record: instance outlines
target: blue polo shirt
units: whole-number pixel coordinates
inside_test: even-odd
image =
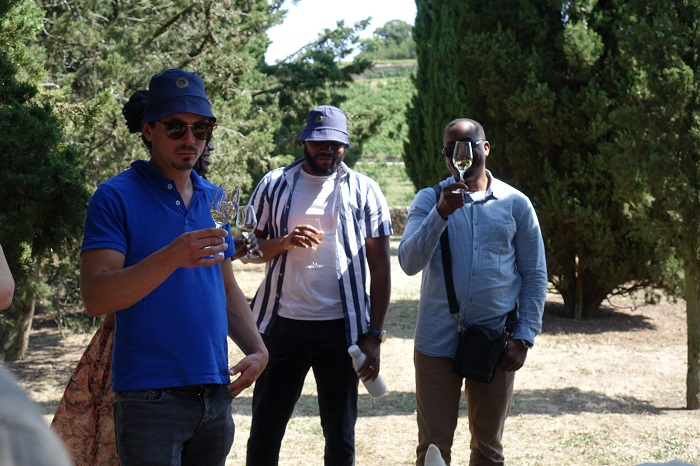
[[[116,314],[112,368],[113,372],[113,390],[133,390],[172,387],[209,383],[229,383],[227,349],[227,322],[224,290],[220,266],[177,269],[160,285],[140,301]],[[215,186],[192,171],[193,197],[187,209],[173,181],[165,178],[146,161],[135,161],[130,169],[100,184],[88,205],[82,251],[105,248],[117,250],[125,255],[125,268],[135,264],[168,244],[183,233],[215,226],[209,212],[209,205]],[[235,253],[230,233],[226,239],[228,246],[224,256],[229,257]]]

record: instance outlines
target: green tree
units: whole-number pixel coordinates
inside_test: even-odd
[[[347,98],[346,91],[354,76],[360,74],[372,66],[369,60],[357,58],[349,63],[345,61],[353,51],[355,45],[359,39],[359,33],[367,27],[369,20],[363,20],[351,26],[346,26],[344,21],[338,21],[335,29],[326,29],[320,33],[316,39],[291,55],[271,66],[266,66],[262,69],[270,78],[265,88],[255,91],[253,95],[256,104],[280,115],[274,131],[275,150],[272,156],[286,156],[280,160],[285,163],[292,159],[303,156],[303,152],[297,140],[306,122],[306,116],[311,108],[324,104],[334,105],[342,109]],[[353,151],[347,154],[345,161],[352,166],[361,155],[362,143],[376,131],[376,118],[382,119],[388,114],[385,112],[370,119],[348,119],[353,141]]]
[[[263,60],[269,40],[265,30],[282,20],[281,1],[249,0],[156,1],[145,4],[137,1],[99,2],[92,0],[72,0],[58,3],[38,0],[18,3],[0,31],[2,48],[17,66],[18,81],[42,83],[41,92],[33,98],[29,90],[20,102],[56,111],[43,126],[57,126],[41,136],[46,140],[32,149],[38,153],[56,141],[55,155],[70,161],[85,186],[91,189],[106,178],[126,169],[131,161],[148,157],[138,135],[129,135],[121,113],[122,105],[134,91],[145,87],[151,75],[168,67],[182,67],[198,71],[203,76],[219,121],[215,137],[216,150],[212,176],[214,182],[243,185],[245,194],[265,171],[291,158],[278,156],[274,133],[287,114],[298,115],[297,125],[303,125],[308,109],[288,108],[276,92],[266,93],[268,101],[255,97],[258,90],[273,87],[278,78]],[[26,277],[54,311],[65,304],[79,306],[77,271],[80,231],[55,208],[56,225],[42,234],[63,229],[73,231],[74,241],[67,241],[60,253],[56,244],[53,257],[44,256]],[[314,83],[298,91],[311,101],[315,95],[323,103],[334,83],[362,70],[361,60],[341,71],[340,61],[328,57],[346,56],[356,40],[355,27],[328,32],[328,40],[318,40],[306,47],[298,60],[309,57],[296,78],[303,83],[310,74],[316,76]],[[31,129],[13,123],[12,130],[27,135],[45,130],[40,124],[27,124]],[[22,324],[4,328],[8,331],[21,330],[25,342],[31,320],[25,319]],[[44,169],[56,167],[23,156],[24,163]],[[24,225],[12,219],[0,226],[15,234],[15,225]],[[83,209],[87,202],[69,202],[61,208]],[[28,257],[38,256],[43,250],[38,246],[33,250],[24,250]],[[55,192],[62,184],[51,185],[55,199],[66,198]],[[312,68],[321,61],[328,64],[321,72]],[[12,152],[24,153],[26,149],[6,146]],[[2,173],[0,179],[13,174],[11,167]],[[30,294],[22,302],[35,303]],[[7,117],[1,123],[9,125],[13,118]],[[25,316],[34,312],[25,306]],[[17,339],[9,333],[5,340]],[[9,190],[16,185],[4,184]]]
[[[203,77],[218,120],[213,140],[216,148],[211,177],[216,183],[239,184],[248,192],[264,173],[300,154],[294,141],[309,109],[321,103],[340,104],[342,97],[338,90],[371,64],[364,59],[345,64],[342,60],[349,56],[358,40],[358,33],[369,24],[365,20],[347,28],[341,21],[335,29],[325,31],[295,54],[273,65],[265,64],[264,57],[269,41],[266,30],[283,20],[285,11],[280,9],[282,1],[254,0],[199,1],[173,0],[98,2],[91,0],[72,0],[68,2],[43,2],[47,20],[42,44],[47,48],[50,77],[63,91],[60,109],[72,141],[86,156],[82,167],[89,182],[94,184],[127,168],[131,161],[146,157],[138,137],[127,133],[120,112],[121,106],[135,90],[145,88],[151,75],[168,67],[181,67],[196,71]]]
[[[151,75],[167,68],[180,67],[196,71],[203,77],[218,120],[215,136],[216,153],[211,176],[219,182],[250,186],[252,181],[246,170],[249,158],[254,157],[263,162],[273,147],[270,126],[262,109],[253,103],[253,90],[263,86],[266,76],[260,69],[269,40],[266,35],[267,28],[279,22],[281,1],[243,0],[211,1],[157,0],[145,3],[135,0],[115,2],[98,2],[91,0],[72,0],[68,2],[42,2],[46,17],[45,34],[40,38],[47,51],[47,67],[50,79],[63,93],[57,93],[58,108],[71,141],[84,155],[81,167],[88,182],[93,185],[127,168],[133,160],[147,158],[138,136],[127,133],[120,109],[134,91],[145,88]]]
[[[413,38],[412,25],[402,20],[391,20],[375,30],[372,37],[361,41],[359,46],[360,50],[359,58],[373,60],[396,60],[407,59],[411,60],[416,59],[416,45]]]
[[[400,160],[403,153],[403,147],[407,137],[407,127],[405,113],[407,107],[415,93],[415,88],[412,80],[415,73],[415,66],[410,64],[385,67],[376,67],[369,71],[365,72],[361,78],[355,80],[344,93],[348,99],[345,105],[345,109],[352,119],[364,121],[373,121],[379,116],[381,117],[377,133],[370,137],[363,145],[363,154],[372,156],[372,161],[379,157],[395,161]]]
[[[635,164],[624,168],[636,174],[637,186],[624,177],[617,182],[628,189],[635,189],[639,185],[651,189],[646,202],[664,214],[663,222],[650,222],[647,227],[664,233],[668,241],[678,239],[685,273],[685,293],[687,316],[688,360],[686,401],[688,409],[700,409],[700,74],[700,58],[697,53],[700,43],[698,28],[700,24],[700,1],[642,1],[636,0],[625,3],[618,37],[626,53],[624,64],[637,70],[635,84],[628,96],[627,106],[619,109],[614,113],[614,121],[623,129],[615,145],[621,165],[627,160],[634,160]]]
[[[62,141],[57,121],[49,105],[39,103],[36,85],[23,79],[37,74],[40,61],[24,44],[41,30],[42,16],[32,3],[13,0],[0,0],[0,131],[9,136],[3,144],[3,167],[0,171],[0,194],[3,200],[0,210],[0,240],[16,282],[15,297],[9,311],[0,315],[0,358],[10,360],[22,359],[26,350],[37,298],[46,285],[39,277],[47,261],[53,261],[66,244],[80,235],[88,196],[79,175],[79,158],[77,152]],[[23,65],[23,70],[19,71],[17,64]]]
[[[579,318],[594,315],[606,297],[647,287],[672,287],[676,278],[670,240],[648,227],[649,217],[658,214],[647,201],[648,191],[617,190],[616,142],[622,130],[610,121],[610,114],[624,103],[634,83],[635,70],[621,64],[624,53],[614,37],[624,15],[615,0],[589,0],[578,2],[497,0],[492,2],[445,0],[439,2],[418,0],[414,33],[418,48],[417,94],[408,113],[410,143],[406,144],[405,159],[407,170],[417,188],[432,185],[447,175],[444,158],[439,153],[442,128],[454,117],[471,117],[481,122],[492,145],[489,165],[495,175],[522,189],[533,201],[541,223],[546,245],[549,280],[562,296],[569,315]],[[627,168],[625,175],[635,174]]]

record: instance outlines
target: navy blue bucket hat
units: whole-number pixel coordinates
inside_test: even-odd
[[[313,108],[308,114],[306,127],[297,140],[304,141],[332,141],[344,143],[348,149],[350,146],[348,135],[346,115],[342,111],[336,107],[327,105],[324,105]]]
[[[150,81],[148,92],[147,103],[142,123],[149,123],[168,115],[180,113],[193,113],[215,119],[202,80],[198,74],[180,69],[169,69],[153,76]]]

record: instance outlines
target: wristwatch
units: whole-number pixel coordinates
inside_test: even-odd
[[[369,329],[366,334],[377,338],[380,342],[381,343],[385,342],[387,337],[387,333],[386,330],[376,331],[378,330]]]
[[[525,348],[527,349],[531,349],[534,345],[526,340],[521,339],[520,341]]]

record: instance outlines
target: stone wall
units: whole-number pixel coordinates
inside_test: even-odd
[[[405,207],[390,207],[390,212],[394,236],[402,236],[404,231],[407,217],[408,207],[404,206]]]

